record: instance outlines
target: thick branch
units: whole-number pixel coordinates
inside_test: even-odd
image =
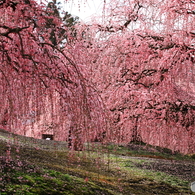
[[[2,33],[0,33],[1,36],[4,36],[12,40],[12,38],[8,35],[11,33],[17,33],[17,34],[21,31],[25,29],[29,28],[29,26],[20,28],[21,27],[11,28],[9,27],[4,25],[0,25],[0,28],[2,28],[6,30],[6,32]]]

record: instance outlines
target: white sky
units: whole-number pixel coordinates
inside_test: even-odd
[[[91,16],[100,15],[102,14],[102,9],[104,4],[104,0],[61,0],[59,1],[63,2],[63,10],[66,11],[67,11],[73,15],[77,16],[81,19],[85,21],[89,21]]]

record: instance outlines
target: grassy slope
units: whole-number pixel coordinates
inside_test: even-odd
[[[173,156],[165,152],[148,152],[148,150],[142,148],[138,150],[131,150],[126,147],[120,147],[111,145],[107,146],[103,146],[96,144],[92,147],[88,145],[86,152],[70,152],[65,148],[61,148],[57,147],[57,142],[52,147],[50,141],[44,142],[44,149],[47,144],[49,149],[42,151],[43,143],[38,140],[31,142],[27,138],[24,145],[24,138],[20,136],[16,136],[0,131],[0,159],[1,163],[0,180],[0,194],[29,194],[47,194],[88,195],[110,194],[117,195],[136,194],[141,195],[162,194],[166,195],[170,194],[192,194],[189,189],[189,180],[180,178],[160,171],[145,169],[139,166],[151,164],[153,159],[169,159],[169,161],[180,160],[180,163],[184,163],[194,160],[180,155]],[[6,150],[11,150],[11,159],[6,158]],[[144,157],[151,157],[149,158],[142,158]],[[7,142],[11,144],[9,146]]]

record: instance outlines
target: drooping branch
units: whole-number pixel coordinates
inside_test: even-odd
[[[123,25],[117,25],[103,26],[99,24],[97,25],[99,30],[100,31],[114,33],[112,32],[122,31],[128,28],[128,27],[132,22],[136,22],[139,18],[139,13],[140,9],[144,6],[142,5],[141,5],[139,1],[135,3],[134,6],[131,11],[129,11],[126,21],[124,21]]]

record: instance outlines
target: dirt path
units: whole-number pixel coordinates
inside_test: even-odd
[[[195,181],[195,164],[193,161],[169,160],[152,158],[140,157],[136,157],[120,156],[120,158],[128,159],[138,168],[150,170],[163,172],[168,174],[171,175],[176,176],[187,181],[191,182]],[[133,160],[135,159],[142,160],[142,163],[137,163]]]

